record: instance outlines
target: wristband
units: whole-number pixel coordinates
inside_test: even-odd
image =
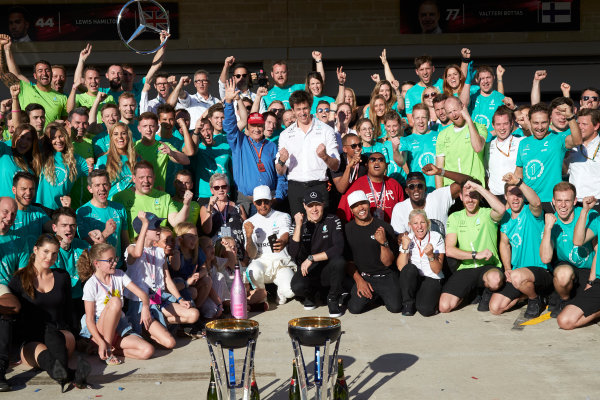
[[[593,285],[594,284],[594,280],[590,280],[587,282],[589,285]]]
[[[576,115],[574,114],[570,117],[566,118],[566,121],[571,121],[575,119],[576,119]]]
[[[497,79],[497,82],[503,82],[502,79]]]
[[[345,86],[345,83],[339,83],[339,86]]]
[[[176,301],[177,303],[181,302],[179,301],[183,299],[183,297],[179,297]]]
[[[524,179],[520,178],[518,183],[514,186],[519,187],[523,184],[523,180]]]
[[[445,170],[443,167],[441,170],[440,176],[444,177],[445,175]]]
[[[21,112],[21,110],[10,110],[12,111],[10,112],[17,113]]]
[[[470,58],[465,58],[461,56],[461,61],[464,63],[468,64],[471,60]]]
[[[321,60],[315,60],[315,63],[320,63],[323,61]]]

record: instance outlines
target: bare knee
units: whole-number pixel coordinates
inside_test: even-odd
[[[558,315],[557,319],[558,327],[564,330],[572,330],[577,327],[576,326],[576,322],[568,313],[562,312]]]
[[[163,346],[168,349],[172,349],[176,346],[176,342],[173,336],[169,334],[168,336],[164,338],[161,344]]]
[[[111,296],[105,306],[106,313],[107,312],[112,314],[115,313],[120,313],[122,310],[122,304],[120,298]]]
[[[151,344],[144,341],[142,346],[140,346],[139,353],[139,359],[145,360],[150,359],[153,355],[155,350],[153,346]]]
[[[500,289],[504,282],[504,278],[502,272],[497,268],[493,268],[486,272],[483,278],[485,286],[492,291],[496,291]]]
[[[554,272],[554,276],[555,284],[559,287],[564,288],[568,286],[573,282],[574,278],[574,274],[573,269],[569,266],[559,266]]]

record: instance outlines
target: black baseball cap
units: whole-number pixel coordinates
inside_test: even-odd
[[[306,193],[303,198],[303,203],[307,205],[316,202],[324,204],[324,200],[323,197],[320,192],[313,190]]]
[[[154,214],[146,211],[146,217],[149,223],[148,226],[148,230],[159,230],[161,224],[166,218],[159,218]],[[142,225],[142,221],[137,217],[132,221],[132,226],[135,232],[139,235]]]

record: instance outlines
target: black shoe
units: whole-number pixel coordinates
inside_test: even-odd
[[[479,304],[481,300],[482,296],[478,294],[472,301],[470,304],[474,305],[475,304]]]
[[[544,310],[545,304],[544,300],[539,296],[537,296],[537,297],[533,299],[529,299],[527,304],[527,308],[524,315],[525,318],[535,318],[539,316],[542,312]]]
[[[550,316],[553,318],[557,318],[557,317],[567,304],[568,300],[566,300],[560,299],[558,303],[559,304],[555,304],[551,311],[551,312]]]
[[[303,303],[304,309],[304,310],[309,311],[316,309],[317,307],[313,298],[309,297],[306,297]]]
[[[80,389],[87,388],[88,384],[87,382],[87,378],[91,372],[91,365],[84,359],[80,355],[78,362],[77,369],[75,370],[73,382],[76,387]]]
[[[403,304],[402,309],[402,315],[405,316],[413,316],[416,312],[416,307],[414,302],[409,303]]]
[[[345,306],[350,297],[350,293],[346,292],[345,292],[341,294],[338,299],[338,304],[341,309]]]
[[[7,380],[5,375],[7,367],[8,367],[8,360],[0,360],[0,392],[7,392],[12,390],[12,389]]]
[[[330,317],[335,318],[340,317],[343,313],[342,308],[339,303],[339,299],[338,296],[328,296],[327,301],[328,308]]]
[[[491,299],[492,295],[492,292],[487,288],[486,287],[482,294],[481,299],[478,305],[477,310],[481,312],[485,312],[489,311],[489,303]]]

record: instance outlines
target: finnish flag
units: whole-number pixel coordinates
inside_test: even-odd
[[[542,23],[571,23],[571,1],[557,1],[555,2],[542,2]]]

